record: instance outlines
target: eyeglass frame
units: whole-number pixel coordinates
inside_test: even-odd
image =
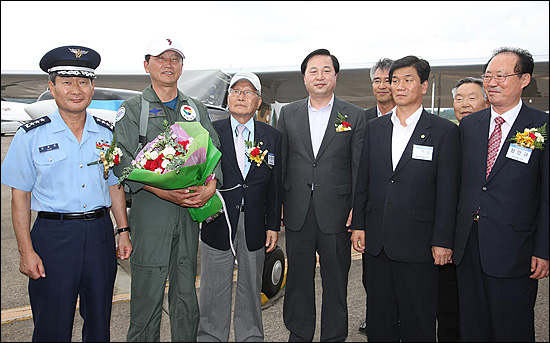
[[[495,82],[500,83],[501,83],[505,82],[507,77],[511,76],[520,75],[526,74],[526,72],[518,72],[520,73],[516,73],[505,75],[495,75],[487,76],[486,74],[482,74],[481,77],[481,78],[483,81],[483,83],[490,83],[493,78],[495,79]],[[500,80],[499,82],[497,78],[502,78],[501,82]],[[485,79],[488,78],[488,80]]]
[[[242,94],[243,94],[245,98],[252,98],[252,94],[259,96],[257,92],[258,91],[247,90],[243,90],[245,91],[233,89],[232,88],[228,90],[230,95],[235,95],[239,96]]]

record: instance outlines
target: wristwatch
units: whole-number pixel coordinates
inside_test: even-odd
[[[129,227],[123,227],[125,228],[121,228],[117,229],[117,234],[119,234],[123,232],[131,232],[131,228]]]

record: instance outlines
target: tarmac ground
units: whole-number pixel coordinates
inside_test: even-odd
[[[1,314],[1,342],[30,342],[32,337],[33,325],[27,289],[29,279],[19,272],[19,255],[11,219],[11,188],[1,184]],[[129,262],[119,260],[117,276],[113,301],[111,324],[111,342],[125,342],[129,324],[130,302],[130,284],[131,280]],[[367,340],[366,336],[357,330],[365,316],[365,292],[361,281],[362,265],[360,254],[352,252],[352,261],[348,281],[348,334],[347,341],[358,342]],[[284,288],[262,308],[265,342],[277,342],[288,341],[289,333],[283,322],[283,308]],[[535,312],[535,330],[537,342],[549,342],[549,280],[545,278],[539,282],[539,288]],[[320,273],[316,272],[316,282],[317,322],[314,341],[319,341],[320,327],[321,293],[322,294]],[[161,341],[171,341],[166,300],[161,325]],[[72,341],[81,341],[82,319],[76,310]],[[12,135],[1,136],[1,158],[2,162],[13,137]],[[283,228],[279,236],[279,246],[284,249],[285,237]],[[200,277],[197,277],[197,294],[200,290]],[[235,341],[232,328],[229,341]]]

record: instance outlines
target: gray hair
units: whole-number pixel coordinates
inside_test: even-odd
[[[370,74],[371,82],[374,82],[374,77],[376,70],[380,69],[383,70],[389,70],[391,65],[394,61],[388,58],[382,58],[372,66],[370,70]]]
[[[478,78],[470,77],[466,77],[464,78],[459,80],[451,91],[453,98],[453,100],[456,96],[457,90],[461,85],[469,83],[474,83],[481,87],[483,96],[484,96],[484,100],[487,101],[487,95],[485,92],[482,79]]]

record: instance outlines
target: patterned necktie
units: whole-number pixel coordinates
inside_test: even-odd
[[[246,127],[243,125],[238,124],[237,128],[238,132],[236,144],[236,156],[239,167],[244,178],[245,160],[245,145],[243,132]]]
[[[500,145],[502,137],[501,125],[506,121],[500,116],[497,116],[495,119],[496,124],[492,133],[489,139],[488,146],[487,161],[486,177],[487,179],[494,165]]]

